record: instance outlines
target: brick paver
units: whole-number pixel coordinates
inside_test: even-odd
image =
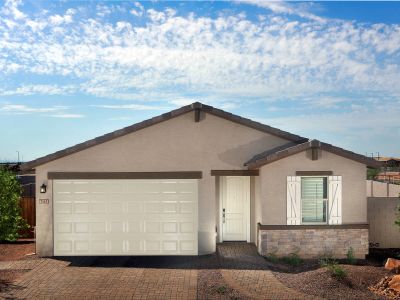
[[[19,269],[30,270],[11,286],[7,292],[0,293],[0,297],[36,299],[178,299],[197,299],[197,281],[198,269],[219,269],[226,284],[247,298],[260,299],[307,299],[306,295],[289,288],[276,279],[265,263],[264,259],[258,255],[254,245],[243,243],[225,243],[217,246],[218,252],[214,255],[195,257],[94,257],[84,258],[42,258],[0,263],[0,269]]]

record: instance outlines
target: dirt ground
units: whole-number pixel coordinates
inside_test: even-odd
[[[369,289],[391,273],[375,263],[367,261],[361,261],[356,265],[341,264],[347,275],[342,279],[338,279],[332,276],[330,272],[324,267],[320,267],[318,261],[313,260],[303,262],[300,266],[294,267],[281,263],[274,263],[268,262],[270,268],[274,270],[274,274],[281,282],[290,287],[310,295],[319,296],[328,299],[387,299],[384,297],[374,293]]]
[[[7,261],[24,259],[29,258],[29,254],[35,253],[35,243],[31,240],[22,240],[12,243],[0,243],[0,261]],[[9,289],[13,287],[13,282],[18,279],[29,270],[0,270],[0,292],[5,292]]]
[[[19,240],[19,241],[11,243],[0,243],[0,261],[4,261],[17,260],[24,258],[28,255],[26,254],[31,254],[35,252],[35,243],[31,240]]]

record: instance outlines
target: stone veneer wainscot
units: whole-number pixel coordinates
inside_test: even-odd
[[[368,225],[364,224],[333,225],[309,226],[295,225],[279,226],[258,225],[258,252],[262,255],[266,256],[273,253],[278,256],[286,256],[292,253],[296,253],[303,258],[317,258],[326,255],[330,255],[336,258],[345,258],[348,251],[352,246],[354,255],[357,259],[364,259],[368,252],[369,246],[368,229]]]

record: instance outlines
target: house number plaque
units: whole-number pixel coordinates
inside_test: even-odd
[[[49,199],[39,199],[39,204],[49,204]]]

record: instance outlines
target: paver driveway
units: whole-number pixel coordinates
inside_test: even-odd
[[[79,299],[89,298],[108,299],[194,299],[204,297],[205,293],[198,293],[198,272],[207,272],[207,270],[220,270],[225,283],[245,298],[266,299],[304,299],[308,296],[288,288],[278,281],[267,268],[263,258],[258,256],[254,245],[243,243],[226,243],[218,245],[217,254],[195,257],[96,257],[44,258],[0,263],[0,269],[32,269],[4,292],[0,296],[16,298],[42,298]]]

